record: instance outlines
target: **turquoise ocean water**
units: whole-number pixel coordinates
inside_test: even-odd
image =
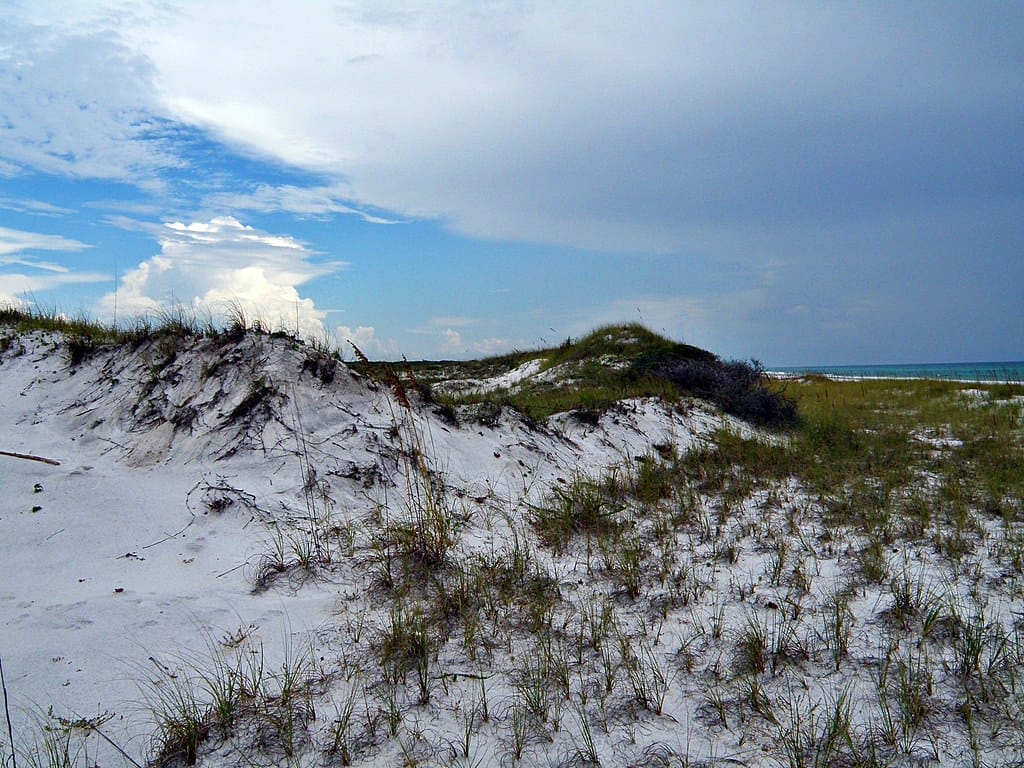
[[[1024,383],[1024,361],[1013,361],[1009,362],[983,362],[858,366],[829,366],[783,367],[769,368],[769,372],[787,375],[820,374],[837,377],[866,378],[920,378],[950,380],[973,382]]]

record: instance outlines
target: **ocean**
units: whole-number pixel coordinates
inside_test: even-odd
[[[818,374],[840,378],[936,379],[969,382],[1024,383],[1024,361],[999,362],[945,363],[889,365],[780,367],[769,368],[769,373],[784,375],[797,375]]]

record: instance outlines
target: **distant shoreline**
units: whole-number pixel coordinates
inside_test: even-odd
[[[778,367],[765,371],[774,378],[795,378],[812,375],[825,376],[834,380],[865,380],[880,379],[913,380],[918,379],[947,381],[961,383],[990,384],[1024,383],[1024,361],[1001,361],[993,362],[914,364],[892,365],[864,365]]]

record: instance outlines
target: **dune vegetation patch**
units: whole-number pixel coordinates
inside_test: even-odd
[[[573,412],[583,421],[592,421],[624,398],[655,397],[671,403],[686,397],[696,397],[714,403],[725,412],[765,428],[786,429],[795,426],[799,419],[793,400],[786,395],[784,385],[769,379],[758,361],[726,361],[706,350],[667,339],[637,324],[604,326],[577,340],[568,339],[558,347],[511,354],[464,363],[412,363],[407,366],[417,379],[438,392],[431,395],[449,407],[473,405],[486,419],[505,406],[539,423],[556,413]],[[536,363],[530,373],[505,386],[500,383],[503,376],[532,362]]]

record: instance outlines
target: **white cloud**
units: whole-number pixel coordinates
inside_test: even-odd
[[[450,328],[443,331],[443,338],[442,351],[452,353],[460,353],[465,351],[460,333]]]
[[[205,205],[225,210],[258,212],[262,213],[285,212],[303,216],[321,217],[333,214],[347,214],[356,215],[371,223],[390,224],[394,221],[351,207],[343,197],[343,190],[337,187],[301,187],[293,185],[259,185],[251,193],[219,193],[212,195],[205,200]]]
[[[897,200],[945,187],[922,169],[957,161],[952,147],[971,149],[955,172],[984,184],[986,163],[971,165],[980,151],[964,124],[1000,129],[988,159],[1017,146],[999,126],[1019,125],[1020,73],[999,51],[1013,51],[1015,12],[978,14],[951,6],[929,15],[914,7],[667,3],[598,4],[448,3],[306,3],[299,14],[284,0],[256,4],[185,2],[157,24],[124,24],[122,34],[151,58],[163,111],[260,154],[334,178],[327,201],[321,187],[290,201],[287,189],[257,191],[246,204],[325,211],[366,205],[403,216],[437,216],[464,234],[608,249],[675,251],[720,231],[723,218],[743,224],[814,219],[842,192],[843,209],[876,205],[880,191]]]
[[[65,216],[76,212],[72,209],[57,206],[43,201],[27,199],[0,198],[0,208],[19,213],[26,213],[50,217]]]
[[[63,265],[52,262],[40,261],[11,257],[0,256],[0,265],[18,265],[49,272],[63,274],[71,272],[69,268]]]
[[[507,351],[513,347],[514,343],[505,338],[474,338],[466,329],[479,324],[481,319],[464,316],[441,316],[431,318],[423,325],[406,328],[402,348],[395,345],[390,356],[395,357],[399,353],[415,359],[436,359],[440,357],[464,358],[471,356],[484,356]],[[526,341],[519,341],[518,346],[523,347],[527,346]]]
[[[470,355],[485,356],[507,351],[511,345],[507,340],[499,338],[490,338],[474,340],[466,340],[460,332],[452,328],[445,328],[440,335],[440,343],[429,354],[464,356]],[[468,318],[454,318],[466,321],[462,324],[466,325],[476,322]]]
[[[219,318],[235,308],[241,309],[251,321],[257,319],[274,327],[298,332],[306,337],[322,337],[325,333],[323,321],[327,313],[317,308],[312,300],[301,296],[297,288],[313,278],[344,268],[342,263],[313,264],[307,247],[290,237],[265,233],[243,224],[232,217],[216,217],[207,222],[172,222],[152,229],[162,251],[123,275],[117,292],[105,295],[99,304],[106,315],[120,316],[168,311],[179,305]]]
[[[67,285],[108,281],[110,276],[89,272],[75,271],[65,265],[32,258],[31,253],[35,251],[66,252],[77,252],[92,247],[87,244],[65,237],[0,227],[0,268],[14,266],[27,267],[33,272],[0,272],[0,304],[13,304],[23,305],[36,294]]]
[[[512,348],[512,344],[508,340],[501,338],[489,338],[472,342],[469,349],[475,354],[486,356],[502,353],[507,351]]]
[[[398,355],[397,345],[393,339],[381,339],[377,337],[375,328],[371,326],[358,326],[354,329],[344,325],[338,325],[335,329],[335,336],[342,351],[347,354],[352,351],[351,347],[352,343],[367,357],[373,359],[395,359]]]
[[[153,81],[156,73],[149,58],[127,46],[116,29],[108,25],[100,27],[58,28],[26,22],[9,10],[0,14],[0,106],[5,130],[0,131],[0,154],[5,168],[25,168],[79,177],[113,179],[159,188],[159,171],[180,164],[170,149],[168,132],[174,130],[158,109]],[[65,15],[63,9],[53,9],[52,19],[62,20]]]
[[[472,325],[479,322],[477,318],[462,316],[442,316],[429,319],[429,324],[434,327],[462,327]]]
[[[0,305],[14,304],[22,307],[33,302],[37,294],[69,285],[110,281],[110,276],[93,272],[47,271],[43,274],[9,273],[0,273]]]
[[[1020,7],[1007,3],[978,13],[966,4],[923,10],[921,5],[670,3],[522,3],[515,0],[392,3],[310,0],[298,14],[290,0],[159,3],[34,1],[0,14],[0,110],[11,128],[0,133],[0,174],[14,164],[48,171],[156,183],[164,167],[177,163],[175,130],[194,126],[250,154],[314,172],[325,181],[312,186],[272,185],[209,197],[216,210],[281,211],[312,216],[353,213],[367,218],[438,217],[454,230],[476,236],[600,249],[691,253],[714,243],[723,232],[831,220],[861,221],[871,210],[907,210],[924,198],[929,206],[986,192],[1020,203],[1016,156],[1024,95],[1020,66]]]
[[[27,251],[40,250],[68,252],[83,250],[92,247],[79,241],[61,236],[44,234],[12,229],[0,226],[0,256],[6,256]]]

